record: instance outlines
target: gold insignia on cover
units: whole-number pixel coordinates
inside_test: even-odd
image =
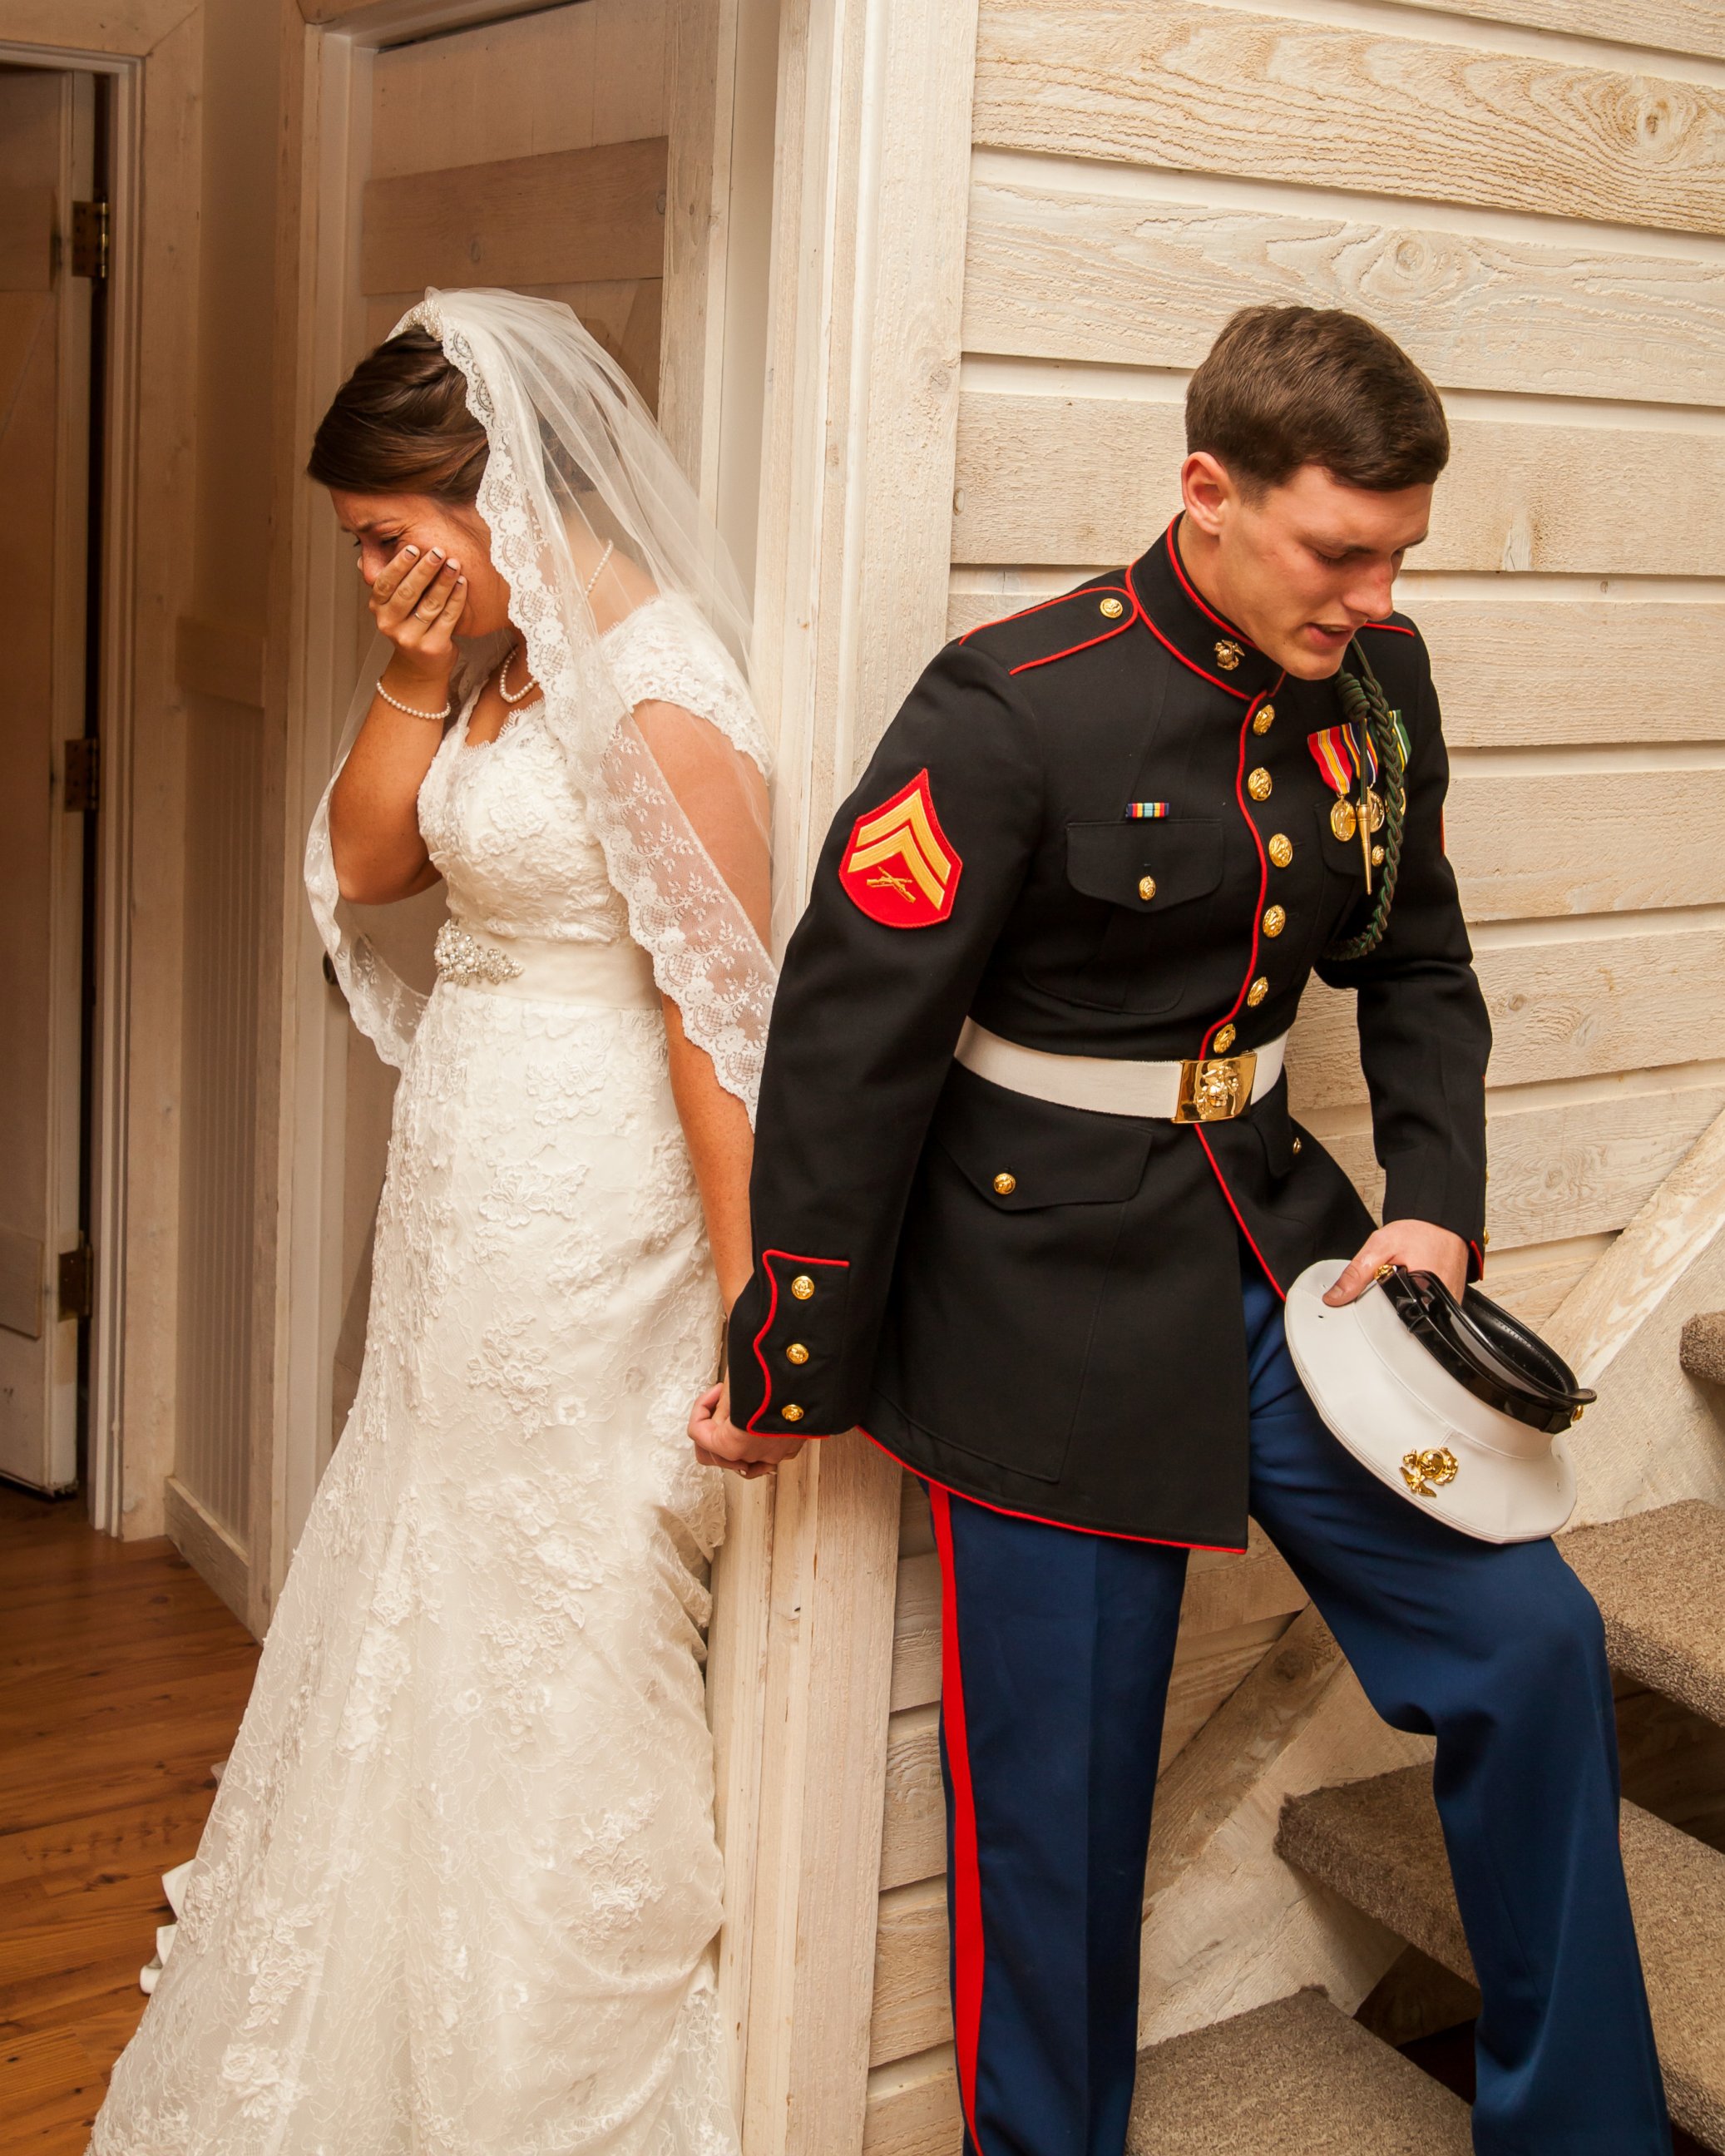
[[[1225,1055],[1232,1047],[1236,1038],[1236,1029],[1232,1024],[1224,1025],[1218,1032],[1212,1045],[1214,1052],[1219,1055]]]
[[[1214,651],[1217,663],[1224,671],[1235,671],[1241,664],[1245,656],[1244,647],[1230,638],[1216,640]]]
[[[814,1295],[814,1284],[811,1277],[804,1274],[795,1276],[791,1282],[791,1292],[795,1298],[800,1301],[807,1301]]]
[[[1416,1496],[1434,1497],[1438,1489],[1455,1481],[1459,1472],[1459,1460],[1447,1446],[1410,1451],[1403,1456],[1401,1466],[1404,1479],[1410,1493]]]
[[[1332,804],[1330,812],[1330,825],[1335,838],[1345,843],[1352,840],[1355,834],[1357,825],[1356,812],[1350,800],[1339,797]]]
[[[1276,716],[1275,706],[1266,701],[1256,712],[1252,720],[1252,730],[1260,736],[1267,733],[1274,721]]]
[[[1272,864],[1279,869],[1287,868],[1293,857],[1293,849],[1291,842],[1285,834],[1277,833],[1268,840],[1266,850]]]
[[[1267,769],[1260,767],[1253,769],[1247,778],[1247,790],[1253,799],[1260,803],[1269,798],[1273,789],[1273,781]]]
[[[1269,991],[1269,983],[1266,978],[1260,976],[1252,982],[1247,993],[1246,1001],[1249,1007],[1256,1008],[1264,1000]]]
[[[1111,620],[1119,619],[1126,612],[1123,602],[1117,597],[1109,596],[1102,598],[1100,603],[1100,612],[1104,617]]]

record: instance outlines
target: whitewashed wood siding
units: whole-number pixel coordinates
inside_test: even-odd
[[[1262,300],[1353,307],[1396,335],[1443,390],[1456,442],[1428,542],[1399,593],[1431,644],[1455,773],[1447,826],[1497,1038],[1491,1075],[1490,1289],[1537,1319],[1556,1306],[1725,1103],[1725,11],[1691,0],[1442,0],[1420,10],[1371,0],[1290,0],[1274,8],[1132,0],[981,0],[948,625],[954,634],[1141,552],[1174,511],[1187,377],[1232,311]],[[901,1548],[868,2125],[870,2156],[947,2156],[956,2148],[937,1750],[938,1584],[921,1501],[907,1498]],[[1271,1550],[1194,1560],[1163,1758],[1178,1750],[1292,1619],[1303,1598]],[[1375,1203],[1379,1192],[1349,999],[1313,988],[1290,1062],[1295,1107]]]

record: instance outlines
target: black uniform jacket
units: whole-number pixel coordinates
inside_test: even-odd
[[[1336,963],[1322,954],[1369,917],[1359,842],[1335,835],[1322,737],[1343,721],[1334,684],[1289,679],[1196,593],[1169,533],[1136,564],[949,644],[924,672],[829,832],[806,912],[788,946],[768,1045],[751,1195],[757,1265],[729,1327],[731,1414],[740,1426],[786,1437],[862,1429],[916,1472],[986,1505],[1085,1529],[1198,1546],[1242,1547],[1248,1510],[1247,1379],[1240,1272],[1245,1245],[1281,1291],[1312,1260],[1353,1255],[1373,1223],[1343,1170],[1290,1119],[1286,1079],[1236,1120],[1190,1125],[1054,1106],[983,1081],[953,1059],[966,1016],[1011,1043],[1084,1057],[1173,1060],[1260,1047],[1289,1030],[1309,973],[1355,991],[1386,1217],[1428,1220],[1481,1245],[1485,1183],[1483,1085],[1491,1034],[1441,832],[1447,763],[1425,645],[1401,617],[1362,633],[1372,665],[1409,737],[1404,847],[1388,935],[1368,957]]]

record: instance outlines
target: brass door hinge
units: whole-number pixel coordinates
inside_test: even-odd
[[[74,1250],[60,1254],[58,1262],[58,1314],[60,1319],[88,1319],[93,1315],[94,1270],[92,1249],[87,1240],[81,1238]]]
[[[67,814],[93,814],[100,806],[100,740],[95,737],[79,737],[67,740],[64,745],[64,783],[63,808]]]
[[[74,202],[72,208],[70,261],[73,275],[103,282],[108,275],[110,236],[110,206],[105,200]]]

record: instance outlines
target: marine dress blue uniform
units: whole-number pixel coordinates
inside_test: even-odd
[[[1487,1024],[1441,833],[1447,766],[1424,644],[1399,616],[1366,631],[1349,662],[1389,732],[1352,723],[1360,694],[1287,678],[1191,585],[1172,531],[1135,564],[950,645],[926,670],[834,824],[783,972],[766,1060],[751,1198],[757,1262],[730,1321],[732,1419],[774,1436],[862,1430],[929,1485],[945,1584],[942,1744],[947,1788],[955,2040],[969,2156],[1121,2156],[1134,2072],[1140,1907],[1161,1728],[1189,1548],[1241,1548],[1250,1512],[1301,1578],[1386,1720],[1436,1737],[1435,1794],[1482,1995],[1475,2146],[1490,2156],[1666,2156],[1671,2141],[1618,1848],[1615,1720],[1599,1613],[1549,1542],[1500,1548],[1457,1535],[1378,1484],[1323,1429],[1288,1359],[1281,1300],[1307,1263],[1354,1254],[1373,1223],[1341,1168],[1291,1119],[1280,1052],[1310,973],[1353,991],[1388,1218],[1435,1221],[1482,1253]]]

